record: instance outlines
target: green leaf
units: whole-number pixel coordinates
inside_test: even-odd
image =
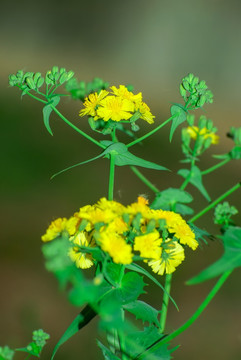
[[[51,105],[55,107],[56,106],[57,106],[60,100],[60,97],[58,96],[54,96],[50,99],[52,100],[45,106],[44,105],[43,112],[43,118],[44,124],[48,132],[53,136],[53,135],[52,131],[50,127],[49,120],[50,115],[53,110],[51,106]]]
[[[187,283],[189,285],[197,284],[215,277],[220,275],[227,271],[232,270],[236,268],[241,266],[241,227],[230,227],[221,237],[223,241],[224,249],[224,253],[220,259],[210,266],[202,271],[196,276],[189,280]]]
[[[103,153],[103,155],[106,155],[111,154],[115,155],[115,165],[119,166],[130,165],[138,166],[157,170],[168,170],[168,169],[152,162],[147,161],[141,158],[137,157],[128,151],[128,149],[126,145],[122,143],[118,142],[118,143],[111,143]]]
[[[109,263],[104,263],[103,268],[103,274],[111,284],[115,286],[119,281],[120,277],[120,274],[123,267],[123,265],[112,263],[114,262],[107,262]]]
[[[187,192],[183,190],[172,188],[170,188],[158,193],[157,193],[155,198],[151,206],[152,209],[161,209],[170,211],[174,211],[180,213],[184,215],[187,214],[192,214],[193,210],[189,207],[181,204],[179,203],[190,203],[193,199],[191,195]]]
[[[62,345],[73,336],[86,325],[96,316],[96,313],[88,304],[77,316],[71,324],[67,329],[58,342],[55,347],[52,354],[51,359],[52,360],[60,346]]]
[[[82,165],[95,160],[102,157],[107,157],[109,158],[111,154],[115,155],[115,165],[119,166],[130,165],[134,165],[157,170],[168,170],[168,169],[164,167],[154,163],[147,161],[135,156],[128,151],[128,149],[125,144],[121,143],[114,143],[110,141],[101,141],[101,143],[107,147],[103,152],[95,157],[68,167],[60,171],[52,176],[51,179],[60,174],[75,167]]]
[[[33,356],[40,357],[40,355],[42,348],[38,346],[37,346],[35,342],[32,342],[29,344],[24,348],[20,348],[16,349],[16,351],[25,352]]]
[[[104,356],[104,359],[107,360],[120,360],[120,358],[116,356],[107,348],[98,340],[97,339],[97,344],[101,350]]]
[[[150,346],[159,341],[164,337],[154,325],[149,327],[145,327],[143,331],[135,331],[126,335],[125,339],[125,343],[126,351],[132,360],[134,358],[139,358],[142,360],[171,360],[171,351],[167,349],[168,344],[166,344],[155,350],[148,349]]]
[[[123,304],[126,304],[135,300],[139,297],[140,294],[144,293],[143,287],[144,289],[145,284],[142,277],[135,272],[127,272],[123,277],[120,286],[116,289],[118,296]]]
[[[174,116],[175,114],[174,120],[173,118],[172,122],[169,139],[171,143],[173,135],[178,126],[184,122],[186,120],[187,114],[182,105],[176,104],[171,107],[171,115]]]
[[[210,203],[211,199],[204,186],[203,187],[202,179],[202,175],[200,170],[197,166],[193,166],[192,171],[191,171],[187,169],[180,169],[178,172],[178,174],[186,179],[187,178],[189,178],[189,182],[198,189],[207,200],[208,201],[209,201]]]
[[[8,346],[3,346],[5,347],[0,347],[0,360],[12,360],[14,355],[14,350],[10,349]]]
[[[139,319],[143,321],[143,322],[148,321],[146,322],[152,323],[159,327],[159,323],[158,318],[159,311],[154,308],[148,304],[142,301],[138,300],[131,302],[123,306],[124,309],[135,315],[136,319]]]
[[[179,312],[179,309],[176,303],[172,297],[171,297],[169,293],[167,293],[165,289],[162,285],[163,284],[159,283],[157,279],[153,276],[146,270],[139,265],[134,263],[128,265],[126,265],[126,269],[127,268],[134,271],[138,272],[146,276],[159,287],[167,294],[174,305]]]

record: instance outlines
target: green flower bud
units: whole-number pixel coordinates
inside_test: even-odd
[[[39,88],[43,85],[44,81],[44,78],[43,77],[39,77],[39,78],[36,85],[37,85],[37,88]]]
[[[36,87],[35,83],[34,82],[32,77],[27,77],[26,80],[26,82],[29,88],[31,89],[35,89]]]
[[[59,79],[59,83],[62,84],[67,81],[68,77],[68,75],[65,71],[64,74],[63,72]]]
[[[67,81],[68,81],[74,76],[74,72],[73,71],[69,71],[67,74]]]
[[[38,80],[41,76],[41,74],[42,73],[38,72],[34,74],[33,80],[36,85],[37,85]]]
[[[59,72],[59,70],[58,66],[53,66],[52,71],[51,72],[53,76],[57,73]]]
[[[59,72],[61,76],[63,73],[66,73],[66,69],[64,68],[60,68],[60,71]]]

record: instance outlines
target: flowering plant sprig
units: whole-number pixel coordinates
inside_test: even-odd
[[[50,125],[50,116],[53,111],[67,124],[80,134],[95,144],[101,152],[91,159],[86,159],[59,172],[52,177],[75,167],[103,157],[110,162],[109,183],[106,196],[101,198],[94,204],[84,205],[69,218],[61,217],[51,222],[42,238],[44,255],[47,269],[55,274],[62,288],[68,288],[68,295],[70,302],[77,306],[84,306],[65,332],[55,347],[52,356],[52,360],[60,346],[83,328],[97,315],[100,320],[100,330],[106,334],[106,342],[96,341],[106,360],[140,360],[171,359],[174,349],[170,349],[170,342],[192,324],[206,307],[234,269],[241,266],[241,228],[234,224],[230,216],[237,214],[237,209],[225,202],[221,204],[224,199],[240,188],[241,183],[236,184],[213,201],[205,186],[204,177],[230,161],[240,159],[241,139],[241,130],[232,127],[228,136],[234,140],[235,146],[227,154],[215,156],[222,160],[204,171],[199,168],[200,157],[209,147],[218,143],[217,129],[211,120],[201,115],[195,126],[195,117],[191,112],[213,101],[213,96],[205,82],[191,74],[183,78],[180,87],[180,92],[185,104],[174,103],[171,107],[171,116],[141,137],[136,135],[143,121],[153,126],[155,117],[143,99],[142,93],[135,94],[131,86],[112,86],[98,78],[89,83],[79,82],[73,77],[74,72],[55,66],[44,76],[39,73],[17,71],[17,75],[9,75],[9,85],[19,87],[23,95],[28,95],[44,104],[43,113],[44,124],[49,133],[53,135]],[[171,287],[172,275],[184,260],[186,247],[196,250],[201,242],[206,243],[210,234],[194,225],[195,221],[212,209],[214,209],[214,223],[221,225],[221,237],[224,247],[224,254],[218,261],[202,271],[195,277],[189,280],[189,284],[198,283],[220,275],[219,279],[198,309],[186,322],[176,330],[166,334],[166,323],[169,300],[178,308],[170,293]],[[186,123],[186,127],[182,128],[182,150],[185,158],[182,162],[190,167],[181,169],[176,173],[184,179],[179,188],[169,188],[161,191],[140,172],[139,167],[167,171],[166,167],[134,155],[129,149],[163,128],[171,122],[170,141],[179,125]],[[114,177],[118,166],[128,166],[134,173],[154,194],[151,205],[145,196],[139,196],[136,201],[127,206],[115,200]],[[97,140],[70,122],[57,108],[59,101],[64,95],[83,102],[79,114],[81,118],[87,116],[90,127],[102,140]],[[140,299],[145,293],[146,280],[153,282],[163,293],[162,308],[158,309]],[[210,204],[195,214],[189,205],[194,199],[185,189],[190,184],[198,189]],[[41,334],[35,333],[33,339],[38,347],[42,346]],[[56,93],[57,88],[64,84],[69,94]],[[130,141],[122,142],[118,140],[119,132],[123,132]],[[137,320],[141,320],[145,326],[131,321],[129,315],[133,315]],[[34,355],[35,348],[32,343],[30,354]],[[89,273],[89,268],[93,269],[92,278]],[[183,217],[193,215],[187,221]],[[165,276],[164,284],[160,279]]]

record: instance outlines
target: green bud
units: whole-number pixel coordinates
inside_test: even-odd
[[[206,126],[207,119],[206,118],[204,115],[201,115],[198,122],[198,128],[201,129],[205,128]]]
[[[64,72],[64,74],[63,72],[59,79],[59,83],[62,84],[67,81],[68,77],[68,74]]]
[[[74,72],[73,71],[69,71],[67,74],[67,81],[68,81],[74,76]]]
[[[37,85],[37,83],[40,77],[41,77],[41,73],[39,72],[35,73],[35,74],[33,78],[34,83]]]
[[[27,77],[26,80],[26,82],[29,88],[31,89],[35,89],[36,87],[35,83],[34,82],[32,77]]]
[[[230,155],[231,159],[237,160],[241,159],[241,146],[236,146],[230,151]]]
[[[52,70],[51,72],[53,76],[59,72],[59,70],[58,66],[54,66],[53,65]]]
[[[212,138],[208,137],[207,139],[203,140],[203,146],[205,150],[209,148],[210,147],[212,142]]]
[[[186,119],[189,126],[193,126],[194,125],[195,117],[193,114],[188,114],[187,117],[187,119]]]
[[[190,91],[190,87],[188,81],[187,80],[183,80],[182,84],[185,90]]]
[[[36,85],[37,85],[37,88],[39,88],[43,85],[44,81],[44,78],[43,77],[39,77],[39,78]]]
[[[11,86],[15,86],[18,82],[16,75],[12,74],[10,74],[9,77],[9,85]]]
[[[64,68],[60,68],[60,71],[59,72],[61,76],[63,73],[66,73],[66,69]]]
[[[185,101],[186,99],[186,91],[183,86],[184,85],[180,84],[180,88],[178,89],[180,89],[180,93],[181,95],[184,99]]]
[[[205,105],[206,99],[205,95],[201,95],[200,99],[198,100],[197,105],[199,107],[203,107],[204,103]]]
[[[45,83],[48,85],[52,85],[54,84],[54,80],[52,75],[51,72],[52,71],[48,71],[46,74],[45,79]]]
[[[16,75],[17,79],[18,78],[21,82],[24,74],[25,73],[21,70],[19,70]]]
[[[211,119],[207,119],[206,124],[206,128],[210,131],[211,131],[215,132],[215,128],[213,127],[213,123]]]

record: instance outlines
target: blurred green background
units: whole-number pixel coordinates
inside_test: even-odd
[[[115,85],[132,83],[136,92],[142,91],[144,100],[156,116],[156,125],[169,117],[170,102],[180,102],[179,87],[181,79],[190,72],[205,80],[214,94],[214,103],[205,107],[207,116],[218,126],[222,144],[211,148],[200,165],[203,170],[216,162],[209,155],[213,152],[217,154],[229,151],[232,145],[226,134],[231,125],[240,127],[241,57],[241,2],[237,0],[192,0],[72,1],[5,1],[1,2],[0,24],[1,62],[0,70],[1,104],[1,212],[0,277],[1,284],[0,307],[0,344],[15,347],[25,346],[30,340],[32,330],[42,328],[52,336],[42,358],[49,359],[52,348],[79,310],[68,303],[65,296],[60,292],[53,276],[45,271],[41,250],[40,237],[52,219],[61,216],[71,216],[80,206],[95,202],[101,197],[107,195],[108,162],[103,159],[72,170],[50,181],[50,176],[63,168],[96,155],[99,150],[71,129],[55,116],[51,118],[53,137],[48,134],[42,123],[42,106],[29,98],[20,96],[18,89],[8,87],[7,75],[20,69],[44,73],[54,65],[75,71],[76,77],[80,80],[90,81],[97,76]],[[241,301],[240,271],[236,270],[229,280],[198,321],[174,343],[182,345],[173,356],[180,360],[226,359],[237,360],[241,358]],[[212,286],[212,281],[199,286],[187,287],[183,283],[222,254],[222,248],[219,242],[210,242],[209,246],[187,255],[187,259],[174,275],[173,296],[181,309],[179,313],[170,305],[167,332],[177,328],[193,313]],[[133,146],[133,153],[172,169],[172,173],[143,170],[145,174],[162,190],[170,186],[180,186],[182,180],[174,174],[180,167],[180,130],[176,132],[171,147],[168,139],[169,127],[144,142],[145,147]],[[93,321],[89,326],[64,345],[55,359],[101,359],[101,355],[95,344],[97,322]],[[139,194],[147,194],[152,201],[154,195],[126,168],[117,168],[114,198],[126,204],[134,201]],[[209,192],[213,200],[240,180],[240,162],[234,162],[205,178],[209,185]],[[59,108],[69,119],[84,130],[91,133],[86,120],[78,116],[80,104],[65,98]],[[212,225],[212,212],[196,224],[211,232],[217,233],[218,229]],[[207,203],[195,189],[188,188],[196,198],[195,208],[200,211]],[[153,305],[159,306],[162,295],[150,288],[153,292],[149,298]],[[240,190],[228,199],[232,204],[240,207]],[[152,127],[145,123],[139,134],[143,134]],[[241,222],[239,215],[235,219],[240,226]]]

